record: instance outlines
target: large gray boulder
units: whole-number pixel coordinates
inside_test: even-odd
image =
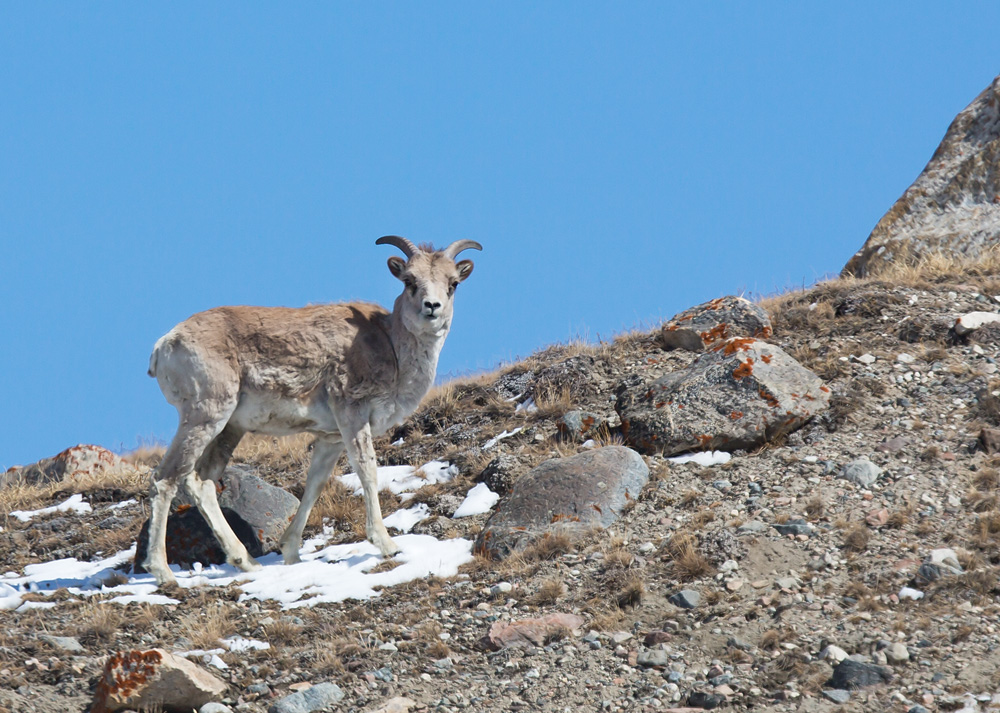
[[[974,257],[1000,242],[1000,77],[997,77],[970,105],[957,115],[931,159],[920,175],[880,220],[862,247],[843,268],[843,275],[862,276],[877,274],[888,262],[912,262],[936,252]]]
[[[239,465],[233,465],[226,468],[216,484],[220,507],[236,513],[252,530],[262,552],[279,551],[278,542],[294,515],[299,505],[299,500],[286,490],[270,484],[253,473],[249,468]],[[175,498],[173,505],[176,509],[193,503],[182,489]]]
[[[476,551],[501,560],[514,551],[522,550],[545,536],[560,533],[576,536],[596,528],[606,528],[616,521],[627,504],[635,499],[648,481],[649,471],[641,456],[631,449],[620,446],[608,446],[569,457],[546,461],[526,474],[515,483],[509,496],[503,500],[485,525],[476,542]]]
[[[733,337],[751,337],[767,339],[773,334],[770,318],[766,310],[744,298],[736,296],[724,296],[696,306],[677,314],[662,327],[656,341],[665,349],[682,349],[699,353]]]
[[[735,338],[725,342],[698,357],[690,367],[653,379],[635,376],[619,385],[616,405],[628,443],[642,452],[672,454],[695,450],[731,450],[752,448],[774,437],[794,431],[829,406],[830,391],[818,376],[801,365],[777,346],[753,338]]]

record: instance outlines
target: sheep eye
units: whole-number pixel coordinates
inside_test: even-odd
[[[416,294],[417,288],[415,281],[409,278],[405,278],[404,282],[406,289],[410,291],[411,294]]]
[[[453,295],[458,285],[458,281],[451,283],[449,289],[449,293],[448,291],[449,296]]]

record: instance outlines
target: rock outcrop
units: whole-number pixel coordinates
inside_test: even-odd
[[[486,523],[475,544],[476,551],[500,559],[515,551],[521,550],[544,537],[555,533],[578,534],[597,528],[606,528],[616,521],[627,504],[634,500],[648,481],[649,470],[642,458],[631,449],[619,446],[608,446],[566,458],[558,458],[544,462],[517,481],[511,492]]]
[[[669,373],[651,381],[637,375],[620,385],[616,405],[628,443],[642,452],[671,455],[693,450],[731,450],[752,448],[774,437],[792,432],[829,406],[830,391],[815,374],[802,366],[779,347],[757,339],[734,338],[701,355],[689,368]]]
[[[773,333],[770,317],[764,308],[738,296],[724,296],[688,309],[676,315],[662,327],[657,337],[658,344],[666,349],[682,349],[698,353],[734,337],[750,337],[768,339]]]
[[[933,156],[923,171],[878,223],[863,246],[844,267],[843,275],[865,276],[878,273],[886,263],[901,261],[911,262],[936,252],[974,256],[1000,243],[1000,75],[955,118]]]
[[[122,461],[118,455],[100,446],[81,444],[67,449],[55,456],[43,459],[28,466],[12,468],[0,475],[0,487],[13,483],[36,484],[60,482],[100,474],[106,470],[120,466]]]

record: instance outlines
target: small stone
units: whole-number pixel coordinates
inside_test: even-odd
[[[885,654],[889,664],[898,665],[907,662],[910,657],[907,647],[902,642],[895,642],[885,649]]]
[[[332,683],[320,683],[304,691],[297,692],[283,698],[276,702],[268,709],[268,713],[312,713],[331,707],[343,699],[345,694],[340,687]]]
[[[56,648],[69,653],[84,653],[84,648],[76,638],[69,637],[46,635],[41,635],[40,638],[50,643]]]
[[[875,483],[882,471],[879,467],[866,458],[859,458],[845,465],[842,469],[840,477],[861,487],[868,488]]]
[[[850,699],[850,692],[846,690],[836,689],[826,689],[821,692],[826,698],[839,704],[846,704]]]
[[[957,553],[952,548],[940,548],[930,551],[929,560],[931,564],[947,567],[957,571],[954,573],[959,574],[963,571],[957,557]]]
[[[900,600],[918,600],[924,597],[924,593],[922,591],[909,587],[902,587],[898,595]]]
[[[903,364],[911,364],[916,361],[915,357],[907,353],[901,353],[896,356],[896,361]]]
[[[828,645],[819,653],[819,658],[830,661],[834,665],[838,664],[842,661],[848,658],[848,653],[841,648],[835,645]]]
[[[851,658],[846,658],[835,667],[833,675],[827,684],[830,688],[846,690],[872,686],[891,681],[893,677],[891,670],[871,664],[858,661]]]
[[[876,357],[869,353],[866,353],[859,356],[854,357],[855,361],[865,365],[870,365],[875,363]]]
[[[619,645],[633,638],[633,636],[631,633],[623,631],[619,631],[611,634],[610,639],[615,645]]]
[[[804,520],[800,518],[791,519],[783,523],[776,523],[771,526],[783,535],[791,535],[796,536],[801,535],[810,536],[813,532],[813,527]]]
[[[403,697],[394,697],[378,708],[371,711],[371,713],[409,713],[410,710],[416,707],[417,703],[409,698]]]
[[[669,601],[676,606],[687,609],[693,609],[700,605],[702,599],[701,595],[698,591],[690,589],[683,589],[670,596]]]
[[[768,526],[763,522],[756,520],[750,520],[740,525],[737,529],[739,533],[749,534],[757,534],[766,530]]]
[[[725,703],[725,697],[715,693],[708,693],[700,691],[695,691],[690,694],[688,698],[688,706],[710,710],[718,707]]]
[[[889,511],[885,508],[880,508],[882,509],[872,511],[867,514],[865,519],[867,524],[872,527],[881,527],[888,523],[889,515]]]
[[[214,701],[204,704],[198,711],[198,713],[232,713],[232,709],[225,705]]]
[[[780,589],[785,589],[790,590],[799,588],[799,583],[797,579],[789,576],[777,579],[775,582],[775,586]]]
[[[636,661],[638,666],[649,668],[665,668],[672,662],[668,652],[662,649],[653,649],[638,652]]]

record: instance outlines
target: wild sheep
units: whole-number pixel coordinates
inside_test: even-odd
[[[397,246],[408,258],[389,257],[388,270],[405,285],[391,313],[376,304],[354,303],[309,306],[301,308],[221,307],[201,312],[180,323],[155,343],[148,372],[156,378],[167,401],[177,408],[181,423],[153,478],[154,490],[145,568],[161,585],[175,580],[167,564],[165,545],[167,516],[178,487],[182,483],[215,534],[230,563],[248,572],[260,568],[225,520],[217,500],[215,484],[245,432],[279,435],[307,432],[316,436],[301,505],[279,543],[286,563],[298,562],[303,529],[310,512],[344,450],[361,481],[366,507],[366,537],[387,557],[399,551],[383,524],[378,497],[373,439],[414,412],[434,380],[439,354],[451,325],[455,289],[474,271],[471,260],[454,261],[460,251],[483,248],[473,240],[459,240],[440,251],[416,246],[405,238],[384,235],[376,243]]]

